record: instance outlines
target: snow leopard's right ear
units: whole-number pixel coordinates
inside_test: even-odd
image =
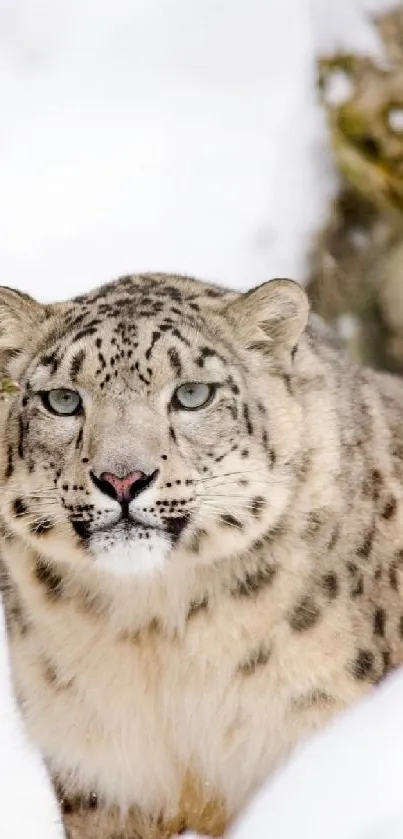
[[[27,294],[7,287],[0,287],[0,353],[5,356],[17,353],[29,344],[33,337],[37,335],[41,323],[48,316],[47,307],[39,303]]]
[[[245,349],[261,351],[265,354],[288,354],[296,346],[307,323],[309,312],[309,303],[306,293],[298,283],[287,279],[273,279],[241,295],[237,299],[226,306],[225,313],[228,318],[232,322],[235,334]]]

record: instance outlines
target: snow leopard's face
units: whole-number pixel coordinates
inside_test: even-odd
[[[276,525],[287,501],[293,478],[292,458],[298,447],[300,410],[292,391],[292,352],[307,316],[305,293],[288,280],[269,284],[241,297],[191,280],[161,275],[125,278],[63,306],[44,307],[7,289],[2,292],[5,355],[12,373],[20,375],[20,388],[5,416],[4,489],[0,508],[5,527],[49,560],[91,564],[117,573],[148,574],[174,561],[210,562],[254,544]],[[16,354],[15,335],[26,336],[31,348]]]

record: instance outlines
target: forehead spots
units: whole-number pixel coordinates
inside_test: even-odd
[[[175,375],[180,378],[182,371],[182,366],[180,357],[178,351],[172,347],[168,349],[168,358],[172,369]]]
[[[86,354],[82,348],[73,358],[70,365],[70,376],[73,383],[76,382],[78,376],[85,360]]]
[[[253,435],[254,430],[253,427],[250,417],[248,405],[245,402],[243,405],[242,411],[243,409],[243,415],[246,428],[248,435]]]
[[[200,367],[204,367],[206,359],[210,358],[214,358],[218,359],[222,362],[224,362],[223,357],[215,350],[209,347],[205,346],[200,349],[200,350],[198,355],[195,360],[196,365]]]
[[[217,348],[205,343],[194,354],[188,351],[199,343],[203,332],[211,333],[211,324],[203,318],[201,302],[210,298],[226,298],[226,292],[195,281],[166,275],[139,275],[121,279],[71,301],[71,308],[61,316],[52,333],[48,334],[47,351],[42,354],[41,365],[48,365],[47,374],[54,375],[65,364],[65,370],[73,383],[77,382],[85,361],[89,362],[86,368],[89,376],[94,357],[97,359],[96,386],[101,390],[112,385],[121,372],[120,362],[125,360],[124,371],[131,378],[138,379],[149,396],[153,378],[161,371],[161,354],[154,366],[152,360],[157,343],[168,333],[188,352],[187,361],[202,367],[211,359],[213,365],[209,375],[215,375],[217,361],[220,368],[227,363]],[[162,352],[176,377],[183,375],[184,359],[180,355],[178,346],[164,347]],[[82,342],[88,338],[90,342],[69,353],[78,341]],[[137,349],[137,359],[131,357]]]
[[[157,342],[161,337],[162,334],[160,330],[154,330],[152,333],[151,340],[150,344],[145,353],[145,356],[147,360],[149,360],[152,354],[154,347]]]

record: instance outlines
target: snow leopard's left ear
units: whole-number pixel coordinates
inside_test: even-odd
[[[266,354],[279,352],[291,352],[298,342],[307,322],[309,314],[309,303],[306,293],[298,283],[288,279],[273,279],[243,294],[225,308],[225,313],[232,323],[237,337],[245,349],[262,351]]]

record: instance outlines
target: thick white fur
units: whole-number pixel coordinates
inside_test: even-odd
[[[341,716],[324,731],[308,740],[285,766],[256,796],[242,818],[227,839],[292,839],[297,835],[302,839],[380,839],[401,839],[403,832],[402,778],[403,774],[403,669],[354,708]],[[41,762],[26,739],[12,698],[2,616],[0,616],[0,774],[2,785],[0,816],[0,836],[5,839],[63,839],[54,800]]]

